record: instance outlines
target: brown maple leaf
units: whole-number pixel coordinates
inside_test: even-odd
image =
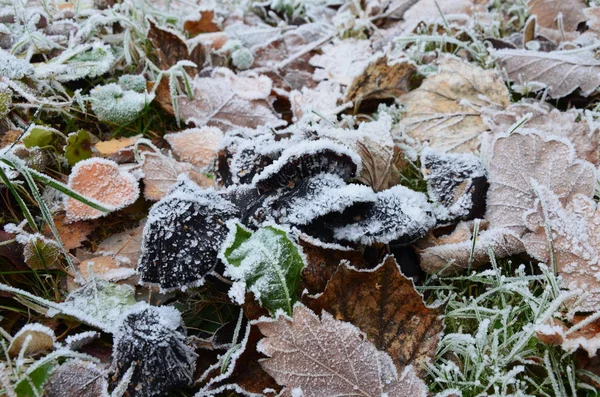
[[[413,365],[417,368],[421,368],[423,364],[433,357],[443,326],[441,317],[443,310],[439,308],[430,308],[425,305],[422,297],[415,289],[412,281],[403,275],[393,256],[387,256],[380,265],[373,269],[361,270],[342,264],[329,281],[325,292],[316,299],[306,302],[317,313],[325,310],[338,320],[350,322],[364,332],[377,349],[388,353],[400,372],[408,365]]]
[[[266,338],[261,340],[258,345],[258,351],[270,357],[260,361],[262,367],[268,373],[281,385],[286,387],[282,395],[289,396],[302,392],[304,397],[331,397],[343,395],[357,395],[365,397],[379,397],[383,395],[390,397],[423,397],[427,395],[427,388],[423,381],[419,379],[410,365],[399,375],[389,355],[376,349],[360,330],[351,324],[336,320],[326,312],[319,317],[303,305],[296,304],[291,318],[281,313],[275,318],[264,318],[255,323]]]

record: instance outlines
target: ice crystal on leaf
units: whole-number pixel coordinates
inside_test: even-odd
[[[28,62],[24,60],[18,58],[6,51],[0,48],[0,75],[12,79],[21,79],[30,76],[34,73],[34,69],[32,65]]]
[[[153,99],[153,94],[141,93],[130,90],[125,90],[115,83],[95,87],[90,93],[90,101],[92,105],[92,109],[100,120],[120,124],[126,124],[136,119],[144,109]]]
[[[145,305],[136,308],[125,315],[114,337],[113,364],[115,371],[114,379],[119,380],[133,365],[133,373],[127,389],[128,395],[141,397],[162,396],[167,394],[169,390],[175,387],[188,385],[192,383],[197,355],[186,343],[186,331],[181,320],[181,315],[175,308],[167,306],[158,307]]]
[[[84,44],[65,51],[60,55],[46,63],[39,66],[34,70],[37,78],[47,78],[51,76],[60,82],[67,82],[85,78],[93,78],[102,75],[110,70],[116,60],[109,45],[95,43],[93,44]]]
[[[158,284],[162,289],[183,288],[190,285],[201,285],[205,277],[215,266],[218,252],[228,232],[225,222],[240,215],[236,206],[211,189],[204,190],[185,178],[176,189],[154,205],[151,209],[144,230],[141,255],[138,266],[142,282]]]
[[[352,324],[336,320],[328,312],[323,312],[320,318],[302,304],[296,304],[291,318],[279,312],[275,318],[259,319],[256,323],[265,337],[258,343],[258,350],[269,357],[260,361],[262,368],[275,378],[278,383],[286,387],[284,395],[290,396],[293,389],[301,389],[306,397],[331,397],[343,395],[358,395],[368,397],[403,397],[407,396],[422,397],[427,396],[427,387],[417,376],[412,366],[408,366],[399,375],[389,354],[377,350],[361,331]]]
[[[50,397],[71,397],[108,396],[108,384],[106,371],[102,370],[99,366],[90,361],[84,361],[80,359],[76,359],[68,361],[56,368],[52,374],[44,384],[44,395]]]

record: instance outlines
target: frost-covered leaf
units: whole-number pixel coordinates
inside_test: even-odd
[[[154,98],[154,94],[140,93],[130,90],[124,90],[118,85],[114,83],[96,87],[90,91],[90,101],[94,112],[100,120],[111,122],[117,124],[126,124],[131,122],[137,118],[145,108]]]
[[[356,153],[344,146],[327,139],[322,139],[298,144],[285,149],[279,158],[252,179],[252,183],[262,192],[268,192],[281,187],[292,186],[300,180],[309,177],[322,173],[336,174],[345,180],[355,177],[361,170],[361,159]]]
[[[315,88],[311,89],[303,86],[300,90],[295,90],[290,93],[290,102],[295,119],[300,119],[304,116],[309,114],[313,111],[324,117],[334,116],[347,106],[340,105],[343,95],[341,86],[337,83],[325,80],[320,82]]]
[[[481,107],[493,104],[502,108],[510,104],[508,92],[498,73],[493,70],[485,70],[475,65],[456,58],[444,57],[439,62],[439,73],[426,78],[420,87],[400,97],[399,101],[406,105],[406,113],[394,131],[397,138],[405,134],[421,143],[428,142],[432,148],[449,152],[476,152],[479,146],[480,134],[487,130],[481,119]]]
[[[60,245],[56,242],[54,240],[48,239],[40,235],[32,235],[25,238],[21,238],[17,239],[23,244],[23,255],[25,262],[32,270],[43,270],[56,268],[57,261],[59,260],[61,254]]]
[[[95,229],[94,225],[88,222],[81,221],[77,222],[68,222],[64,214],[54,216],[54,223],[65,249],[69,250],[80,247],[87,239],[87,236]],[[51,237],[52,233],[49,227],[46,227],[44,233],[47,237]]]
[[[244,127],[255,128],[260,126],[277,127],[285,125],[285,121],[279,118],[273,110],[268,99],[271,89],[271,80],[264,76],[239,77],[227,69],[219,68],[214,70],[210,78],[203,78],[197,77],[192,81],[193,99],[183,96],[177,98],[180,114],[182,119],[199,127],[211,126],[219,128],[223,131],[228,131],[236,127]]]
[[[127,388],[127,395],[140,397],[163,396],[176,387],[186,386],[192,384],[197,355],[186,343],[186,331],[183,325],[180,314],[175,308],[168,306],[157,306],[140,305],[125,315],[114,336],[113,365],[115,369],[115,373],[112,379],[116,383],[133,365],[133,374]]]
[[[138,227],[114,234],[102,241],[97,247],[96,252],[104,255],[108,255],[114,258],[118,263],[129,265],[136,265],[141,254],[142,238],[142,234],[145,222]]]
[[[291,315],[293,306],[296,301],[296,291],[300,285],[300,275],[304,266],[304,259],[301,250],[289,237],[286,232],[271,226],[266,226],[253,233],[238,224],[232,224],[227,241],[223,246],[220,257],[226,264],[225,275],[230,277],[237,282],[243,283],[248,291],[252,292],[257,300],[273,314],[279,309]]]
[[[395,62],[391,63],[386,55],[383,55],[368,64],[361,74],[355,77],[352,83],[348,88],[345,99],[347,101],[360,101],[368,99],[376,99],[395,98],[407,93],[410,89],[410,81],[416,71],[416,66],[406,61],[402,62]]]
[[[555,318],[550,319],[544,323],[536,325],[535,328],[537,338],[544,343],[560,345],[565,351],[570,353],[578,349],[585,350],[589,357],[595,357],[600,347],[600,321],[598,320],[586,324],[582,327],[578,324],[587,320],[588,316],[584,315],[575,315],[570,322],[574,325],[570,328],[562,321]]]
[[[536,195],[535,183],[546,187],[556,194],[561,202],[565,203],[579,193],[591,198],[594,191],[595,181],[595,170],[592,164],[576,158],[572,144],[558,138],[545,138],[534,132],[516,132],[510,135],[499,137],[494,143],[488,169],[488,180],[490,184],[487,199],[486,218],[490,223],[490,228],[509,228],[519,235],[525,230],[523,215],[534,206]]]
[[[450,222],[483,217],[485,210],[485,202],[486,184],[485,171],[478,157],[468,154],[449,154],[426,148],[421,155],[421,167],[424,178],[427,183],[428,196],[434,203],[435,216],[438,222]]]
[[[577,156],[594,164],[598,164],[598,149],[600,137],[600,130],[586,115],[586,113],[572,108],[566,111],[560,111],[546,102],[528,102],[524,101],[511,105],[503,111],[491,110],[489,114],[484,114],[483,120],[494,134],[504,134],[510,131],[520,124],[520,128],[529,128],[534,129],[545,136],[556,136],[569,139],[575,147]]]
[[[408,23],[409,28],[421,22],[442,22],[446,21],[449,23],[464,23],[473,13],[476,1],[471,0],[419,0],[404,13],[403,17]]]
[[[407,244],[421,237],[435,224],[435,220],[432,216],[432,209],[425,195],[411,190],[403,186],[395,186],[376,194],[375,202],[360,219],[334,229],[334,237],[340,240],[369,245],[376,243],[386,243],[394,242]]]
[[[574,194],[567,203],[562,200],[550,190],[543,186],[536,186],[537,197],[531,210],[524,215],[524,220],[527,227],[531,232],[526,233],[522,238],[528,253],[535,258],[549,264],[553,264],[558,272],[562,276],[564,286],[572,290],[579,290],[587,294],[586,298],[576,307],[581,311],[595,311],[600,309],[600,246],[600,213],[595,202],[588,195]]]
[[[42,387],[50,376],[56,365],[54,362],[46,362],[37,366],[29,373],[27,377],[22,377],[20,381],[14,386],[14,391],[17,396],[37,396],[41,395],[43,391]]]
[[[142,254],[137,267],[143,282],[158,284],[163,289],[179,288],[203,284],[205,276],[215,267],[218,252],[229,231],[225,222],[238,216],[238,209],[230,202],[211,189],[203,190],[189,180],[184,180],[181,185],[151,208],[143,233]]]
[[[4,118],[10,113],[12,105],[12,92],[8,86],[4,83],[0,83],[0,118]],[[1,76],[1,71],[0,74]]]
[[[212,10],[204,10],[199,12],[197,16],[188,16],[183,25],[183,29],[192,37],[202,33],[216,32],[221,30],[215,21],[215,12]]]
[[[80,130],[75,133],[69,134],[67,141],[67,145],[65,148],[65,156],[67,160],[71,166],[75,165],[78,162],[92,157],[91,143],[91,139],[88,132],[84,130]]]
[[[69,176],[68,187],[87,198],[91,199],[112,210],[118,210],[134,203],[139,195],[138,183],[132,175],[119,169],[118,164],[108,160],[97,158],[92,158],[78,162],[73,168]],[[70,197],[65,195],[65,200],[64,204],[67,218],[72,221],[98,218],[106,214]]]
[[[323,313],[320,318],[303,305],[297,304],[291,318],[279,313],[275,319],[262,319],[256,322],[260,331],[267,337],[259,342],[258,349],[270,358],[261,360],[261,366],[282,385],[287,388],[286,396],[325,397],[360,395],[366,397],[401,397],[408,396],[423,397],[427,395],[427,388],[423,381],[419,379],[411,366],[407,366],[401,374],[398,373],[389,355],[376,349],[360,330],[351,324],[336,320],[328,313]]]
[[[434,356],[439,336],[443,329],[443,323],[441,319],[442,310],[429,308],[425,304],[422,297],[415,289],[412,281],[404,276],[393,256],[387,256],[382,263],[373,269],[359,270],[345,264],[340,265],[328,283],[325,292],[316,299],[307,303],[315,312],[328,311],[335,319],[350,322],[364,332],[377,349],[388,353],[400,371],[409,364],[419,368]]]
[[[17,357],[21,354],[25,357],[34,356],[38,354],[52,350],[56,341],[56,338],[53,330],[39,323],[33,323],[23,326],[14,336],[8,347],[8,355],[13,358]]]
[[[544,87],[549,87],[548,96],[552,98],[560,98],[570,94],[579,88],[582,96],[590,96],[600,85],[600,61],[595,58],[593,52],[585,51],[570,52],[566,51],[541,52],[515,49],[491,50],[492,56],[496,58],[501,66],[506,72],[511,82],[523,85],[533,82],[542,83]]]
[[[74,359],[66,362],[54,370],[52,374],[44,384],[43,388],[45,397],[98,397],[108,395],[107,373],[93,362]]]
[[[222,131],[214,127],[206,127],[202,128],[194,128],[185,130],[175,133],[166,134],[164,137],[180,160],[187,162],[195,166],[203,168],[212,166],[216,157],[219,146],[223,137]]]
[[[213,185],[213,181],[202,174],[189,163],[179,162],[171,158],[158,153],[145,153],[143,156],[142,168],[144,185],[144,197],[148,200],[156,201],[161,199],[166,196],[177,183],[179,175],[184,174],[200,186],[205,187],[209,187]]]
[[[34,69],[32,65],[25,60],[16,57],[9,52],[2,49],[0,49],[0,76],[5,76],[11,79],[22,79],[25,77],[30,76],[34,73]]]
[[[93,277],[108,281],[118,281],[126,279],[136,274],[135,269],[127,266],[122,266],[114,257],[108,256],[98,256],[90,259],[83,260],[79,265],[81,276],[86,281]]]
[[[131,147],[143,136],[139,135],[131,137],[122,137],[96,143],[94,147],[101,155],[106,156],[112,155],[122,150]]]
[[[437,237],[431,235],[418,242],[417,247],[420,258],[419,262],[422,269],[429,274],[448,275],[459,273],[469,269],[476,269],[488,264],[490,260],[489,256],[490,248],[498,259],[525,252],[525,248],[519,237],[514,231],[504,228],[487,229],[487,225],[483,222],[479,225],[477,237],[473,238],[474,222],[460,222],[452,233]]]
[[[322,47],[322,54],[313,56],[310,60],[311,65],[317,67],[313,77],[316,81],[329,80],[346,86],[350,86],[356,77],[360,75],[368,64],[373,53],[371,46],[371,42],[367,40],[348,39],[335,41]]]
[[[107,332],[114,332],[119,320],[123,313],[136,303],[134,294],[135,292],[134,288],[128,285],[113,284],[99,279],[91,279],[86,285],[70,293],[65,301],[59,305],[59,310],[53,308],[48,311],[49,316],[62,313],[74,317],[83,322],[97,327]]]
[[[45,63],[39,63],[35,70],[35,74],[37,78],[52,78],[60,82],[68,82],[86,78],[92,78],[100,76],[108,72],[114,64],[116,59],[109,45],[103,44],[98,42],[93,44],[83,44],[71,49],[65,51],[58,56]]]
[[[186,43],[178,34],[173,31],[158,27],[154,21],[149,20],[150,28],[148,31],[147,38],[152,44],[159,60],[159,65],[162,70],[166,70],[183,60],[187,60],[195,63],[198,68],[202,68],[205,61],[205,55],[203,45],[197,45],[191,51]],[[190,73],[194,74],[196,73],[192,68],[188,68]]]
[[[573,32],[577,30],[579,24],[585,22],[587,19],[583,11],[586,7],[586,2],[582,0],[530,0],[528,3],[529,12],[537,17],[537,24],[545,28],[560,30],[567,32]]]
[[[44,148],[48,146],[54,146],[56,143],[59,135],[55,129],[49,127],[43,126],[35,125],[30,128],[26,134],[22,139],[22,141],[26,148],[30,148],[37,147]]]

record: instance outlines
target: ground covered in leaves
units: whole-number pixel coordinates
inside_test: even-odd
[[[173,396],[408,397],[419,396],[598,396],[600,388],[600,213],[597,184],[600,129],[600,5],[597,0],[354,0],[192,0],[0,0],[0,381],[0,396]]]

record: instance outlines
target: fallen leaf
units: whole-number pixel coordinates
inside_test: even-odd
[[[335,319],[352,323],[364,332],[378,350],[387,352],[394,362],[398,370],[402,371],[407,365],[413,365],[416,371],[422,373],[419,369],[434,356],[438,340],[443,328],[441,317],[443,310],[430,308],[425,305],[423,298],[415,289],[412,281],[404,276],[393,256],[387,256],[382,263],[373,269],[359,270],[345,264],[341,265],[329,281],[325,290],[317,299],[308,301],[307,305],[317,313],[324,311],[331,313]]]
[[[480,135],[488,129],[483,123],[481,117],[481,107],[493,105],[504,108],[510,104],[508,91],[495,70],[485,70],[456,58],[444,57],[439,62],[439,73],[426,78],[420,87],[400,97],[399,101],[406,105],[406,113],[394,130],[396,140],[405,134],[421,143],[428,142],[431,148],[448,152],[478,152]]]
[[[399,97],[410,90],[410,81],[416,71],[416,66],[408,61],[396,62],[391,63],[385,54],[370,62],[360,75],[356,76],[346,91],[345,101],[352,101],[359,102],[368,99],[382,99]]]
[[[564,350],[569,353],[579,349],[585,350],[590,358],[594,357],[600,347],[600,320],[596,320],[583,326],[577,325],[586,320],[589,316],[581,315],[574,315],[571,321],[572,325],[570,328],[562,321],[556,318],[552,318],[544,323],[535,326],[536,335],[539,340],[547,344],[561,345]]]
[[[169,144],[179,159],[198,167],[203,168],[212,166],[217,156],[217,152],[224,134],[220,129],[213,127],[205,127],[203,128],[194,128],[185,130],[175,133],[166,134],[164,138]]]
[[[34,323],[23,326],[14,336],[8,347],[8,353],[10,357],[15,358],[19,356],[22,352],[24,357],[29,357],[44,352],[48,351],[53,349],[56,338],[53,330],[39,323]]]
[[[508,228],[520,236],[526,229],[524,223],[524,214],[533,208],[537,197],[535,183],[544,186],[557,195],[562,204],[568,202],[577,194],[582,194],[588,197],[592,197],[595,185],[595,170],[592,164],[576,158],[574,149],[570,143],[550,137],[546,139],[536,132],[516,132],[510,135],[498,137],[493,146],[488,168],[488,181],[490,185],[487,198],[487,208],[485,218],[490,222],[490,228]]]
[[[216,32],[220,31],[219,27],[214,21],[215,14],[213,10],[206,10],[204,11],[200,11],[198,16],[194,17],[189,17],[185,21],[183,25],[183,29],[192,37],[202,33],[209,33]]]
[[[91,274],[95,277],[108,281],[117,281],[125,279],[135,275],[135,269],[130,267],[122,266],[112,257],[108,256],[100,256],[85,260],[80,263],[79,268],[81,275],[85,280],[89,280]]]
[[[52,374],[44,384],[44,396],[49,397],[63,397],[67,396],[74,397],[99,397],[108,393],[108,389],[107,376],[105,371],[101,370],[99,366],[92,362],[75,359],[66,362],[54,370]]]
[[[501,50],[490,50],[492,56],[496,58],[501,66],[506,72],[511,82],[523,85],[532,82],[541,83],[549,88],[548,94],[549,98],[559,98],[569,95],[579,87],[581,96],[586,97],[593,93],[600,84],[600,61],[595,58],[593,53],[588,51],[569,52],[565,51],[542,52],[523,50],[505,49]]]
[[[460,222],[452,233],[438,237],[431,235],[423,239],[417,243],[417,248],[420,258],[420,266],[425,272],[442,276],[453,275],[467,270],[480,268],[490,262],[489,254],[491,249],[498,259],[525,252],[525,248],[519,237],[511,230],[500,228],[488,229],[486,223],[481,222],[477,238],[473,239],[474,220],[469,222]]]
[[[147,37],[157,54],[159,61],[159,65],[162,70],[166,70],[175,65],[178,61],[187,60],[194,62],[198,68],[202,68],[205,61],[204,47],[199,44],[191,51],[183,39],[175,32],[160,28],[151,20],[149,20],[150,28]],[[190,68],[185,69],[194,76],[197,72],[197,70]]]
[[[190,164],[177,161],[171,158],[158,153],[144,153],[142,166],[144,186],[144,196],[147,200],[158,201],[168,194],[173,187],[177,184],[178,178],[181,174],[185,174],[200,186],[209,187],[213,185],[213,181],[199,172]]]
[[[123,265],[137,265],[139,257],[141,253],[142,238],[142,234],[145,222],[142,222],[138,227],[119,233],[114,234],[102,241],[97,247],[96,252],[103,255],[112,257],[119,263]]]
[[[342,89],[338,83],[327,81],[322,81],[314,88],[310,88],[304,87],[300,90],[293,90],[289,95],[291,107],[295,118],[300,119],[305,115],[309,114],[314,111],[317,114],[326,117],[335,115],[344,109],[347,106],[339,104],[343,98]]]
[[[559,30],[566,32],[572,32],[576,31],[579,24],[587,21],[587,19],[583,11],[586,7],[586,3],[582,0],[530,0],[527,5],[531,14],[537,16],[537,24],[544,28]]]
[[[138,183],[132,175],[119,169],[117,164],[109,160],[97,158],[92,158],[78,162],[69,175],[68,187],[83,196],[93,200],[113,211],[123,208],[134,203],[139,195]],[[95,209],[75,199],[65,195],[65,202],[66,218],[70,221],[93,219],[106,215],[106,213]]]
[[[92,157],[91,142],[90,136],[88,132],[84,130],[80,130],[75,133],[69,134],[67,140],[67,144],[65,148],[65,156],[67,160],[71,166],[75,165],[79,161],[84,160]]]
[[[404,20],[408,22],[409,26],[417,25],[420,22],[443,22],[444,20],[448,22],[460,22],[464,23],[465,19],[472,15],[475,1],[471,0],[420,0],[405,12],[403,16]]]
[[[94,147],[101,155],[105,156],[109,156],[115,154],[120,151],[124,149],[128,148],[134,145],[143,135],[137,135],[132,137],[122,137],[113,139],[106,141],[102,141],[95,144]]]
[[[286,387],[282,395],[287,396],[297,395],[300,391],[304,397],[331,397],[343,395],[358,395],[366,397],[394,397],[415,396],[426,397],[427,388],[422,380],[418,378],[412,366],[407,366],[399,375],[389,354],[377,350],[359,329],[348,323],[336,320],[325,311],[320,318],[302,304],[296,304],[291,318],[280,313],[274,318],[264,318],[255,322],[265,337],[258,343],[258,351],[270,357],[260,361],[261,366],[281,385]]]
[[[26,239],[23,244],[23,256],[26,264],[33,270],[39,270],[56,269],[58,261],[61,255],[60,245],[56,241],[44,237],[38,234]]]
[[[187,96],[177,98],[180,114],[182,119],[199,127],[211,126],[220,128],[224,132],[237,127],[244,127],[255,128],[261,126],[276,127],[286,125],[285,121],[279,118],[273,110],[268,99],[271,90],[270,79],[264,76],[244,77],[238,77],[229,70],[222,68],[218,68],[213,71],[211,78],[204,78],[196,77],[192,82],[194,99],[190,100]]]
[[[368,40],[346,39],[348,40],[336,40],[331,44],[327,44],[322,47],[322,54],[313,56],[310,60],[310,65],[317,67],[313,77],[316,81],[329,80],[346,86],[350,86],[356,77],[360,75],[370,62],[370,59],[373,54],[371,47],[371,42]]]
[[[81,247],[83,242],[87,241],[87,236],[95,229],[95,225],[88,222],[79,221],[79,222],[69,222],[64,214],[54,216],[54,223],[65,249],[68,251],[75,248]],[[49,227],[46,227],[45,234],[47,237],[51,237],[51,232]]]

